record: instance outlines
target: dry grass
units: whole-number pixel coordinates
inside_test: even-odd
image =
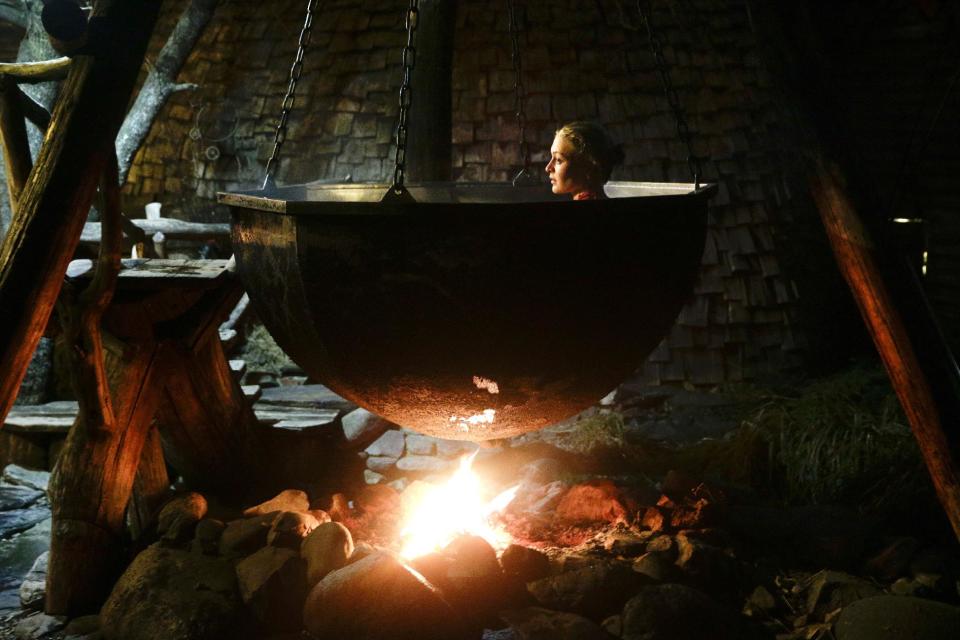
[[[766,468],[768,491],[790,503],[826,503],[855,505],[870,509],[892,508],[929,491],[929,484],[917,446],[883,370],[858,366],[825,379],[811,383],[789,394],[764,396],[759,392],[754,392],[760,403],[744,420],[742,426],[717,453],[735,464],[737,457],[743,464],[752,455],[752,469]]]

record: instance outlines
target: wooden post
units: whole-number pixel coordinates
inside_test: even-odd
[[[453,42],[457,5],[456,0],[420,0],[415,66],[412,82],[413,89],[410,116],[407,156],[409,180],[413,182],[436,181],[450,181],[452,169],[452,74]]]
[[[127,511],[127,518],[131,535],[134,541],[140,539],[155,523],[159,510],[170,494],[170,483],[159,433],[156,427],[151,426],[148,430],[147,436],[143,446],[139,465]]]
[[[193,349],[180,343],[170,355],[178,374],[167,377],[165,399],[158,417],[158,423],[166,457],[172,466],[194,487],[213,491],[226,498],[240,498],[251,489],[252,481],[263,476],[262,466],[266,458],[261,441],[260,425],[239,384],[234,378],[220,343],[218,327],[213,327]]]
[[[73,61],[51,118],[51,124],[32,173],[20,197],[20,204],[0,251],[0,351],[0,424],[6,416],[15,398],[32,355],[48,321],[61,287],[64,273],[77,245],[101,173],[126,110],[161,3],[150,0],[132,0],[125,2],[102,0],[96,4],[94,15],[107,15],[113,24],[123,25],[98,56],[77,56]]]
[[[901,317],[894,305],[871,253],[872,246],[853,206],[846,194],[836,168],[827,168],[821,160],[811,180],[812,192],[842,273],[851,289],[866,324],[880,354],[917,441],[940,501],[958,539],[960,539],[960,473],[957,462],[953,457],[942,423],[942,414],[935,401]]]
[[[73,616],[97,612],[122,567],[124,517],[149,429],[161,395],[164,369],[159,346],[155,343],[133,347],[127,346],[123,365],[113,371],[117,384],[113,390],[115,427],[108,431],[85,423],[83,414],[79,415],[69,434],[51,479],[49,493],[54,521],[48,570],[45,610],[48,614]]]

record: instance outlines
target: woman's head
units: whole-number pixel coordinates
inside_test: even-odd
[[[606,130],[598,123],[586,121],[575,121],[567,124],[557,130],[551,149],[551,158],[545,169],[550,176],[552,191],[557,194],[566,193],[575,194],[586,191],[599,192],[608,180],[614,167],[623,161],[623,152],[619,145],[614,144]]]

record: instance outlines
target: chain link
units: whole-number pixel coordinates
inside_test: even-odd
[[[526,138],[526,127],[527,123],[525,111],[526,90],[523,80],[522,60],[519,39],[518,11],[513,0],[507,0],[509,30],[511,41],[511,55],[515,76],[515,95],[514,108],[519,130],[520,148],[523,161],[523,168],[515,177],[513,181],[516,186],[522,179],[529,180],[534,179],[530,172],[530,155],[529,144]]]
[[[294,62],[291,67],[287,91],[282,103],[281,114],[276,131],[273,151],[267,163],[262,190],[274,188],[274,174],[277,170],[280,150],[286,140],[288,120],[294,104],[297,85],[302,73],[305,53],[311,38],[313,23],[317,5],[319,0],[308,0],[305,21],[299,37],[298,48]]]
[[[663,43],[658,34],[654,32],[651,18],[652,10],[646,10],[644,0],[638,0],[637,5],[640,16],[648,34],[648,38],[662,86],[671,110],[675,118],[678,137],[685,145],[687,149],[687,164],[694,181],[696,190],[700,185],[701,167],[699,158],[693,154],[692,138],[683,107],[678,94],[672,83],[670,72],[663,53]]]
[[[419,0],[411,0],[406,14],[405,25],[407,32],[407,41],[402,53],[403,77],[399,94],[399,120],[396,133],[396,149],[394,179],[392,189],[394,193],[401,193],[404,188],[404,184],[408,130],[407,122],[412,101],[412,92],[411,81],[416,61],[415,36],[419,20]]]

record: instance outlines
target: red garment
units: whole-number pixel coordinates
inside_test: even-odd
[[[601,192],[599,193],[592,191],[583,191],[578,193],[573,196],[573,200],[584,200],[603,199],[607,196]]]

